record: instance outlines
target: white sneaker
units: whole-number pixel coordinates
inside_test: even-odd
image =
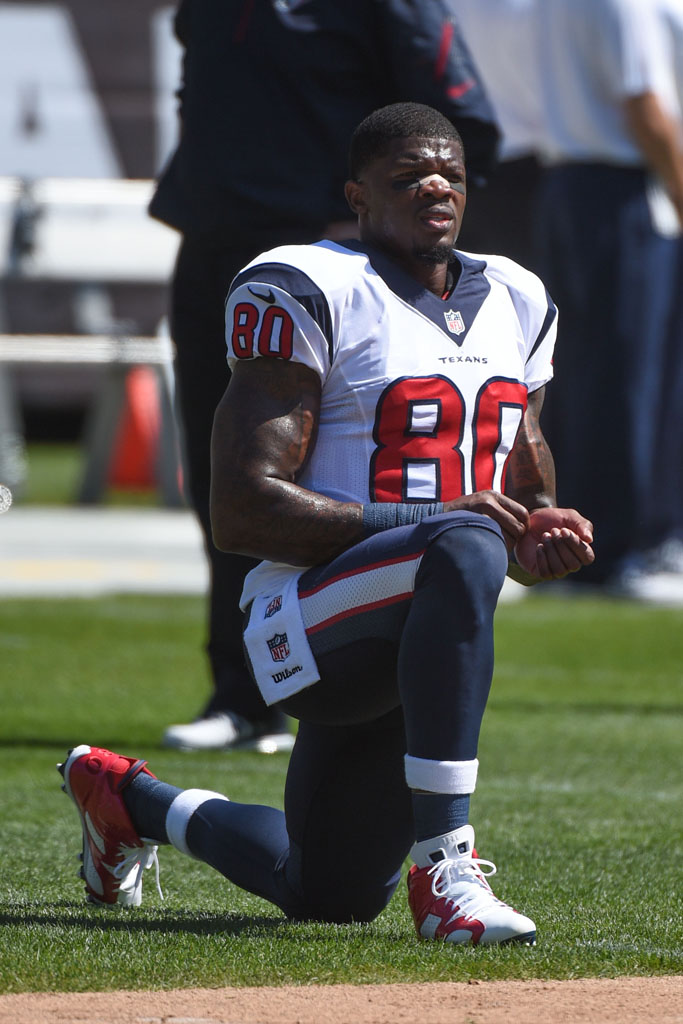
[[[258,726],[239,715],[229,712],[217,711],[188,724],[173,725],[166,729],[163,738],[163,745],[184,751],[250,749],[265,753],[287,752],[292,750],[295,737],[287,730],[276,732],[260,731]]]
[[[408,875],[408,898],[418,935],[425,939],[439,939],[453,943],[478,945],[515,942],[533,946],[536,940],[536,927],[533,921],[514,910],[494,895],[481,868],[485,866],[492,869],[485,873],[490,876],[496,873],[495,864],[478,858],[474,846],[474,832],[471,826],[466,825],[445,835],[416,843],[411,850],[411,857],[415,862]]]
[[[671,607],[683,607],[683,576],[665,571],[653,572],[639,566],[634,565],[624,568],[605,582],[605,591],[616,597],[656,605]]]
[[[670,537],[654,549],[648,552],[646,556],[647,568],[654,573],[668,573],[678,575],[683,575],[683,541],[675,537]]]

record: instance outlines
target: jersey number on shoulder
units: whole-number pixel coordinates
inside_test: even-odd
[[[277,357],[288,360],[292,357],[293,323],[290,313],[276,305],[271,305],[265,310],[259,327],[259,311],[256,306],[248,302],[240,302],[234,306],[231,340],[233,351],[237,358],[250,359],[256,354],[267,357]]]
[[[466,431],[467,418],[464,398],[456,385],[448,378],[438,375],[395,379],[384,391],[377,406],[373,436],[377,446],[370,463],[370,491],[373,502],[428,502],[452,500],[466,493],[488,489],[503,490],[505,464],[527,405],[526,389],[519,381],[495,377],[483,384],[476,398],[470,426]],[[467,460],[463,451],[472,453]]]

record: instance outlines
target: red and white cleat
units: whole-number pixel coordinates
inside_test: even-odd
[[[408,873],[408,898],[418,935],[425,939],[439,939],[453,943],[479,945],[516,942],[535,946],[536,928],[534,922],[498,899],[492,891],[481,867],[488,867],[487,875],[496,874],[496,867],[491,862],[478,859],[474,847],[474,830],[467,825],[445,835],[416,843],[410,852],[415,863]]]
[[[135,830],[121,795],[123,790],[140,771],[152,775],[146,767],[147,762],[123,756],[102,748],[80,745],[69,752],[66,762],[57,766],[64,779],[63,788],[76,805],[82,823],[83,843],[81,876],[86,884],[86,898],[91,903],[139,906],[142,898],[142,874],[144,869],[155,865],[157,888],[161,897],[157,851],[158,847],[150,841],[140,837]]]

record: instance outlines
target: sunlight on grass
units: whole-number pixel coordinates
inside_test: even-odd
[[[194,713],[209,690],[203,655],[204,604],[201,598],[131,596],[84,600],[0,601],[0,653],[4,681],[0,737],[2,777],[0,987],[4,992],[336,982],[373,982],[678,974],[683,972],[683,903],[679,866],[683,857],[683,782],[680,770],[683,643],[679,612],[638,608],[618,602],[545,600],[535,595],[522,604],[501,607],[497,622],[497,669],[480,745],[481,775],[471,806],[480,855],[498,863],[495,891],[537,920],[540,941],[536,948],[456,949],[416,940],[402,883],[386,911],[371,925],[292,924],[265,901],[237,889],[206,866],[166,847],[160,851],[164,903],[146,880],[143,906],[136,911],[87,907],[77,873],[80,838],[76,812],[62,793],[54,765],[75,742],[93,742],[149,758],[153,772],[174,784],[220,790],[235,800],[282,805],[287,756],[246,753],[187,755],[160,747],[163,727]]]

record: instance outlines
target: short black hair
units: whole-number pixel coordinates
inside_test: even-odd
[[[465,153],[461,137],[454,125],[436,109],[423,104],[411,102],[402,102],[388,105],[374,111],[360,123],[353,133],[349,154],[349,171],[352,179],[358,180],[363,170],[370,162],[383,154],[393,139],[413,136],[432,139],[454,139]]]

